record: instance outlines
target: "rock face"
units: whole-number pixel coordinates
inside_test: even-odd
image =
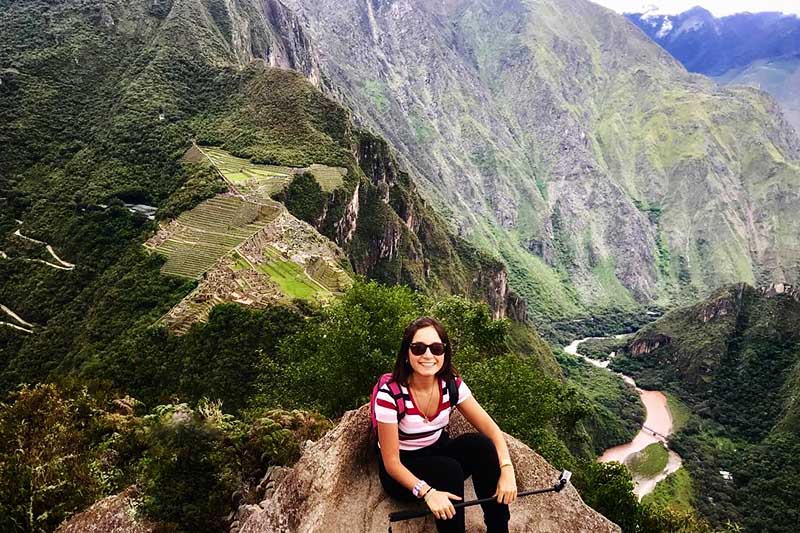
[[[632,343],[629,348],[631,355],[635,357],[648,354],[662,346],[669,344],[670,338],[664,335],[656,335],[651,338],[639,339]]]
[[[120,493],[100,500],[84,511],[73,516],[59,526],[56,533],[154,533],[159,530],[159,524],[152,522],[140,522],[134,519],[134,511],[133,500],[137,495],[135,487],[132,486]]]
[[[800,156],[800,143],[772,100],[758,90],[718,87],[705,78],[691,74],[622,17],[585,0],[496,1],[470,0],[428,1],[283,0],[297,14],[319,55],[320,69],[358,120],[390,141],[401,162],[433,203],[477,245],[501,255],[509,267],[509,286],[527,300],[532,313],[575,314],[575,306],[622,306],[659,299],[668,300],[678,292],[706,294],[722,284],[743,281],[758,285],[800,276],[800,254],[796,234],[780,229],[795,224]]]
[[[273,532],[378,533],[388,531],[388,513],[409,508],[409,504],[401,504],[385,495],[378,477],[377,454],[370,434],[369,409],[366,405],[357,410],[346,413],[337,427],[322,439],[308,447],[299,462],[277,485],[273,494],[257,506],[246,506],[239,509],[240,533]],[[619,528],[583,503],[575,489],[570,486],[560,493],[524,497],[512,504],[510,530],[516,532],[618,532]],[[513,437],[506,436],[520,490],[550,486],[557,480],[559,473],[537,454]],[[427,532],[436,530],[431,517],[424,519],[416,519],[392,524],[395,532]],[[484,531],[482,513],[478,505],[466,509],[467,532]],[[449,430],[452,436],[476,430],[457,412],[452,418]],[[474,499],[474,492],[469,479],[466,487],[466,499]]]

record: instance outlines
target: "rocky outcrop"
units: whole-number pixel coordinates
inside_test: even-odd
[[[480,272],[474,280],[474,286],[484,288],[484,297],[489,305],[493,312],[493,319],[505,318],[509,301],[508,275],[505,269],[498,265],[500,267],[497,271]]]
[[[671,338],[665,335],[657,334],[647,338],[637,340],[629,346],[628,350],[632,356],[636,357],[648,354],[663,346],[670,344]]]
[[[130,486],[121,493],[99,500],[87,509],[74,515],[59,526],[56,533],[154,533],[160,530],[158,522],[136,520],[134,501],[138,494],[135,486]]]
[[[767,286],[761,287],[757,289],[760,294],[768,298],[783,295],[796,301],[800,302],[800,288],[786,283],[774,283]]]
[[[385,532],[388,527],[388,513],[409,508],[386,496],[378,479],[377,454],[371,437],[368,405],[346,413],[337,427],[318,442],[308,445],[300,461],[276,484],[272,495],[256,506],[244,506],[239,509],[239,533],[274,532],[286,533],[315,532],[336,533]],[[569,485],[563,492],[521,498],[511,506],[511,530],[517,532],[616,532],[620,529],[597,512],[585,505],[575,489]],[[513,437],[506,436],[520,490],[553,485],[559,473],[537,454]],[[395,523],[392,529],[397,532],[428,532],[434,530],[432,518]],[[483,527],[481,509],[475,506],[466,509],[467,531],[481,531]],[[454,436],[474,429],[457,412],[451,421],[450,432]],[[467,481],[467,499],[474,498],[471,482]]]
[[[347,203],[343,217],[336,223],[336,242],[342,246],[349,244],[352,240],[357,228],[358,215],[360,210],[359,203],[359,194],[360,184],[356,184],[351,200]]]
[[[736,306],[734,301],[726,298],[721,298],[701,307],[697,314],[697,319],[705,323],[734,313]]]

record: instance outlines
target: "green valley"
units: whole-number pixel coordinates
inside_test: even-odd
[[[377,377],[391,370],[403,330],[414,317],[434,315],[449,329],[457,371],[499,426],[558,469],[571,469],[580,498],[629,533],[717,533],[731,520],[749,531],[780,510],[776,531],[798,518],[785,499],[797,493],[798,424],[797,291],[783,283],[763,289],[728,285],[694,307],[675,308],[728,282],[784,281],[800,274],[796,212],[800,141],[775,118],[770,100],[749,89],[716,89],[708,81],[688,75],[616,16],[582,0],[457,0],[452,2],[320,0],[0,0],[0,531],[54,531],[95,503],[133,502],[121,518],[167,531],[212,532],[231,529],[274,491],[279,477],[348,412],[365,404]],[[602,450],[633,438],[644,420],[644,409],[634,388],[560,349],[578,338],[625,333],[631,336],[584,343],[580,354],[618,353],[612,363],[647,387],[667,389],[678,432],[673,442],[687,463],[643,504],[633,494],[633,477],[623,465],[596,462]],[[654,471],[664,461],[660,449],[650,447],[634,470]],[[527,481],[542,477],[520,465]]]
[[[622,356],[613,360],[612,367],[630,374],[644,387],[664,387],[675,395],[669,401],[676,409],[678,430],[670,445],[683,457],[686,473],[674,475],[652,498],[657,501],[676,499],[676,508],[685,508],[690,501],[699,512],[720,526],[728,522],[738,523],[747,531],[762,531],[768,522],[770,531],[793,531],[796,517],[791,502],[799,496],[797,451],[796,376],[800,358],[800,341],[798,325],[800,306],[797,290],[788,285],[778,284],[756,289],[743,283],[720,289],[708,299],[691,306],[674,310],[644,328],[628,341]],[[680,407],[679,400],[689,407]]]

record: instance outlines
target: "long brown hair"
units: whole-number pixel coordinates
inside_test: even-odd
[[[392,374],[392,380],[408,387],[408,379],[413,373],[413,369],[408,361],[410,344],[412,343],[415,333],[420,329],[427,327],[433,327],[436,331],[445,346],[444,360],[442,368],[436,373],[436,377],[440,378],[446,382],[458,375],[456,368],[452,365],[452,348],[448,336],[441,323],[437,320],[431,317],[426,316],[417,319],[407,326],[404,332]]]

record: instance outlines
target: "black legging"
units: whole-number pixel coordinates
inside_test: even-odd
[[[436,443],[420,450],[412,451],[400,451],[400,462],[417,477],[424,480],[434,488],[464,497],[464,480],[472,475],[475,492],[478,498],[490,497],[495,493],[500,473],[499,461],[495,447],[490,438],[478,433],[463,434],[454,439],[450,439],[445,431]],[[510,516],[508,505],[493,501],[481,504],[488,533],[507,533]],[[379,466],[381,483],[388,494],[393,497],[405,501],[419,501],[409,490],[401,485],[387,473],[379,452]],[[450,519],[436,520],[437,532],[442,533],[463,533],[465,529],[464,508],[457,508],[455,516]],[[450,500],[455,503],[461,500]]]

